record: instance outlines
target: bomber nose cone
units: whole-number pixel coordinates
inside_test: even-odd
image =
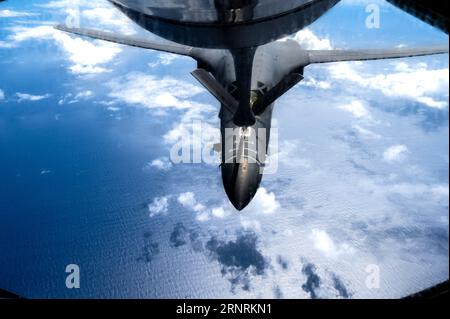
[[[260,171],[260,165],[257,163],[249,163],[248,159],[244,159],[239,163],[226,163],[222,164],[222,178],[225,190],[230,201],[237,210],[241,211],[249,204],[255,195],[260,185],[262,179],[262,175]]]

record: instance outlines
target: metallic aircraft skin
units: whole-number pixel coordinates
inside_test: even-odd
[[[427,23],[430,24],[448,34],[449,29],[449,19],[447,14],[449,6],[448,1],[436,0],[387,0],[387,1],[401,9],[409,13]]]
[[[197,69],[191,73],[220,103],[222,178],[225,191],[230,201],[237,210],[241,210],[249,204],[255,195],[261,183],[269,142],[273,107],[276,100],[303,79],[304,68],[311,64],[345,61],[360,61],[448,53],[448,44],[436,47],[392,49],[386,50],[305,50],[295,41],[291,39],[276,40],[287,33],[298,31],[325,13],[339,1],[317,0],[288,0],[281,2],[290,4],[288,14],[282,12],[262,14],[258,5],[281,3],[273,0],[156,0],[152,1],[138,0],[109,0],[139,25],[159,35],[178,42],[165,44],[142,39],[94,30],[56,26],[60,30],[76,34],[137,47],[174,53],[192,57],[197,61]],[[282,24],[265,37],[251,36],[244,32],[241,37],[236,31],[245,30],[250,26],[263,33],[268,31],[266,22],[274,19]],[[309,18],[299,22],[298,18],[306,12],[310,13],[313,7],[314,14]],[[242,17],[241,21],[224,22],[230,15]],[[199,21],[199,14],[202,10],[209,13],[203,22]],[[212,41],[210,39],[214,32],[227,30]],[[239,5],[246,8],[247,12],[238,12]],[[223,4],[218,11],[218,1]],[[160,14],[152,18],[151,14]]]
[[[260,113],[255,115],[255,124],[248,126],[237,125],[234,120],[235,110],[231,109],[225,105],[221,104],[220,118],[221,122],[222,150],[221,154],[222,160],[221,168],[224,187],[230,201],[236,209],[241,210],[247,206],[253,198],[261,183],[269,145],[273,106],[272,102]],[[269,91],[288,74],[297,71],[298,60],[294,56],[299,57],[302,51],[298,43],[293,40],[274,42],[258,47],[255,54],[251,72],[251,91],[253,95],[253,106],[264,93]],[[208,61],[207,70],[226,88],[232,87],[236,80],[235,68],[233,68],[233,58],[230,53],[222,49],[219,54],[212,59],[205,50],[204,59]],[[226,129],[233,131],[237,130],[239,134],[227,134]],[[284,61],[284,65],[280,65],[279,61]]]
[[[309,25],[333,7],[340,0],[201,0],[180,0],[158,1],[136,0],[108,0],[132,20],[145,29],[164,38],[174,42],[195,47],[233,49],[254,47],[265,44],[293,33]]]

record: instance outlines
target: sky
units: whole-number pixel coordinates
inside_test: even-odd
[[[0,3],[0,171],[4,179],[0,191],[0,281],[3,288],[33,297],[158,297],[373,298],[399,298],[448,279],[448,209],[449,193],[448,90],[449,84],[448,55],[381,61],[326,64],[306,67],[304,80],[276,102],[273,125],[278,129],[278,151],[271,153],[280,160],[277,173],[266,175],[254,201],[240,214],[228,202],[222,188],[219,168],[209,164],[173,164],[169,159],[170,148],[182,137],[191,135],[193,121],[201,121],[207,135],[218,135],[217,102],[189,74],[196,66],[192,59],[72,36],[53,29],[54,24],[79,18],[79,25],[164,41],[140,29],[105,1],[19,0]],[[409,47],[448,43],[448,36],[382,1],[345,0],[306,29],[290,36],[307,49]],[[89,280],[79,291],[68,291],[58,276],[64,276],[64,265],[75,262],[91,273]],[[367,4],[376,3],[380,9],[380,28],[366,28]],[[379,285],[372,287],[367,281],[379,272]]]

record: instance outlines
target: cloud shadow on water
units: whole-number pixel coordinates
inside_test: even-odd
[[[186,244],[188,239],[188,231],[185,226],[181,223],[177,223],[174,228],[170,236],[170,246],[174,248],[177,248]]]
[[[218,240],[216,237],[212,237],[206,244],[206,247],[213,257],[221,264],[222,270],[221,269],[222,275],[227,277],[232,285],[232,292],[234,292],[236,287],[240,287],[244,290],[250,290],[250,280],[252,276],[258,275],[260,276],[264,274],[268,266],[268,263],[257,247],[258,237],[253,233],[249,232],[240,234],[235,241],[230,241],[226,242]]]
[[[320,278],[317,274],[315,265],[310,263],[308,263],[304,265],[302,269],[302,273],[306,276],[306,282],[302,285],[302,289],[306,292],[310,294],[310,298],[313,299],[317,299],[318,297],[317,291],[320,287],[321,283],[321,279]]]
[[[153,241],[152,238],[152,234],[151,232],[147,232],[145,233],[144,234],[144,246],[142,247],[141,256],[137,258],[137,261],[141,262],[150,263],[152,262],[156,255],[160,253],[159,243]]]
[[[348,291],[345,285],[342,281],[336,274],[332,274],[333,284],[333,286],[338,293],[339,297],[346,299],[350,298],[351,296],[351,295]]]

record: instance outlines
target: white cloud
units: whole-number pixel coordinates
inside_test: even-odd
[[[186,138],[192,134],[192,127],[190,127],[185,123],[179,123],[175,126],[168,132],[163,136],[164,141],[168,144],[174,144],[179,140],[183,138]],[[188,143],[191,144],[193,143]]]
[[[168,53],[161,53],[158,55],[158,59],[156,62],[150,63],[149,62],[149,67],[152,68],[154,68],[160,65],[165,66],[171,65],[174,61],[184,59],[186,60],[190,58],[184,56]]]
[[[257,213],[268,214],[272,214],[276,212],[281,207],[279,203],[276,199],[276,195],[272,192],[268,192],[264,187],[260,187],[252,201],[249,206],[249,210],[254,211]]]
[[[195,194],[191,192],[187,192],[179,195],[178,200],[179,203],[183,206],[193,211],[197,212],[201,212],[205,210],[206,208],[203,204],[199,203],[195,198]]]
[[[188,162],[203,163],[210,165],[216,166],[220,164],[220,154],[213,151],[214,143],[220,141],[220,129],[212,123],[208,122],[207,114],[203,116],[200,112],[197,115],[197,109],[191,109],[181,116],[181,120],[175,124],[167,133],[163,135],[163,140],[168,146],[172,146],[170,152],[171,158],[174,163],[184,163]],[[216,120],[215,116],[212,117]]]
[[[202,113],[203,111],[208,112],[209,106],[205,105],[206,109],[200,109],[197,107],[187,111],[183,116],[180,122],[176,123],[170,131],[166,133],[163,137],[165,142],[169,144],[175,143],[182,138],[188,139],[193,133],[194,125],[195,125],[201,128],[202,139],[207,139],[213,141],[220,141],[220,130],[216,127],[205,121],[207,120]]]
[[[113,106],[109,106],[108,105],[107,110],[112,112],[116,112],[120,111],[120,108],[118,107]]]
[[[0,18],[10,18],[21,17],[34,16],[38,14],[34,13],[24,12],[17,11],[13,11],[6,9],[4,10],[0,10]]]
[[[98,74],[108,72],[110,72],[110,70],[102,67],[97,67],[90,65],[85,65],[77,64],[72,66],[68,69],[70,69],[72,73],[81,75],[86,74]]]
[[[362,65],[362,62],[340,62],[338,63],[333,63],[329,65],[328,70],[333,79],[342,80],[346,80],[354,82],[360,82],[363,78],[358,72],[358,67]]]
[[[405,198],[413,199],[422,201],[423,200],[430,200],[435,203],[439,201],[448,202],[449,194],[449,184],[427,184],[418,182],[414,183],[403,182],[394,184],[378,183],[372,180],[363,180],[358,183],[358,187],[372,194],[377,193],[382,196],[386,196],[394,194],[399,195]]]
[[[229,212],[225,205],[214,207],[210,209],[201,203],[195,198],[195,194],[191,192],[187,192],[179,195],[177,199],[180,204],[184,207],[196,213],[196,219],[201,222],[209,221],[212,217],[222,219],[229,215]]]
[[[353,254],[354,249],[347,244],[336,245],[326,231],[321,230],[317,229],[313,229],[310,237],[312,240],[315,248],[326,256],[331,258],[335,258],[342,254],[346,253]]]
[[[76,99],[81,99],[81,98],[85,99],[93,96],[93,92],[89,90],[87,90],[82,92],[81,92],[76,95],[75,98]]]
[[[346,80],[365,88],[381,91],[385,95],[389,97],[403,98],[415,101],[432,108],[443,109],[448,107],[448,98],[449,72],[448,68],[444,69],[429,69],[426,63],[420,63],[413,65],[403,62],[395,63],[393,72],[380,74],[370,74],[360,69],[367,68],[367,64],[359,62],[354,63],[335,63],[329,66],[330,75],[337,80]],[[437,96],[441,97],[438,100]]]
[[[50,26],[40,26],[31,28],[23,27],[17,27],[13,28],[14,33],[10,36],[10,40],[15,44],[30,40],[51,40],[55,41],[59,48],[63,50],[72,64],[69,69],[76,74],[83,74],[100,73],[108,71],[106,68],[99,66],[107,63],[113,60],[121,51],[118,45],[98,40],[92,41],[85,40],[79,37],[72,36],[57,30]]]
[[[217,208],[213,208],[211,211],[212,216],[219,218],[224,218],[226,215],[225,209],[222,207],[215,207]]]
[[[122,46],[104,41],[96,40],[88,40],[79,36],[70,35],[66,33],[56,30],[51,26],[40,25],[36,27],[16,27],[12,28],[13,34],[8,37],[8,42],[0,42],[0,47],[11,47],[16,46],[24,41],[33,40],[39,40],[54,41],[58,46],[62,50],[66,53],[71,64],[69,68],[72,73],[77,74],[96,74],[110,71],[105,65],[113,60],[122,50]],[[118,10],[106,2],[98,2],[83,0],[57,0],[38,6],[58,11],[58,13],[67,15],[66,23],[72,18],[71,23],[79,23],[86,27],[90,27],[99,28],[105,30],[111,29],[126,34],[132,34],[136,33],[137,27],[124,15]],[[10,16],[19,14],[20,13],[4,10],[0,13]]]
[[[105,1],[75,0],[56,0],[39,6],[58,11],[67,15],[68,19],[73,18],[76,23],[79,23],[86,27],[93,27],[103,29],[109,29],[126,34],[135,34],[138,27],[134,25],[134,23],[118,10]]]
[[[310,50],[326,50],[331,49],[333,48],[331,43],[329,39],[325,38],[320,38],[311,31],[311,30],[308,29],[304,29],[298,32],[292,37],[291,38],[298,42],[302,48]]]
[[[365,105],[363,101],[355,100],[351,102],[350,103],[338,106],[339,109],[343,110],[352,114],[355,118],[362,119],[371,119],[371,115],[369,111]]]
[[[65,8],[87,7],[96,7],[99,5],[94,2],[89,0],[55,0],[44,4],[40,5],[41,7],[52,8],[60,8],[58,9]]]
[[[211,165],[217,165],[219,161],[218,155],[204,150],[212,149],[212,145],[220,140],[220,131],[217,126],[217,108],[204,103],[194,101],[193,98],[206,91],[198,85],[192,84],[186,81],[168,77],[161,78],[140,72],[131,72],[124,76],[113,79],[108,84],[110,91],[109,96],[118,101],[137,106],[152,109],[152,114],[158,116],[164,116],[169,109],[175,109],[183,111],[178,121],[174,122],[170,130],[163,135],[163,141],[168,145],[174,145],[182,140],[183,144],[191,147],[195,154],[202,154],[201,159],[204,162]],[[201,134],[194,134],[194,128],[201,125]],[[193,143],[193,137],[198,138],[199,143]],[[171,161],[178,162],[173,157]]]
[[[66,34],[58,33],[54,33],[53,37],[69,56],[69,60],[75,65],[70,69],[75,73],[97,73],[106,71],[106,69],[96,66],[99,64],[105,64],[113,60],[115,56],[121,52],[121,50],[117,45],[100,41],[91,42],[77,37],[73,38]]]
[[[69,68],[73,74],[96,74],[110,71],[103,65],[112,61],[116,55],[121,52],[121,46],[103,41],[93,40],[87,40],[78,36],[73,36],[63,32],[56,30],[51,26],[42,25],[35,27],[16,27],[12,28],[13,34],[8,37],[8,43],[0,43],[0,47],[12,47],[17,45],[24,41],[35,40],[40,40],[53,41],[66,53],[69,60],[72,64]],[[39,6],[56,10],[60,13],[75,17],[86,26],[100,27],[104,29],[110,28],[126,34],[131,34],[135,33],[135,27],[125,16],[106,2],[98,2],[83,0],[57,0]],[[8,15],[14,14],[9,11]]]
[[[0,41],[0,48],[13,48],[14,46],[14,44],[10,42]]]
[[[393,64],[394,66],[394,70],[400,72],[409,72],[413,71],[413,70],[408,63],[404,62],[398,62]]]
[[[82,11],[82,18],[86,18],[98,28],[102,27],[102,29],[108,28],[119,32],[123,34],[131,35],[136,33],[136,30],[134,26],[127,17],[114,7],[97,7],[88,9]]]
[[[277,160],[284,165],[291,167],[302,168],[310,169],[312,167],[312,163],[309,159],[302,156],[300,154],[305,155],[302,154],[300,142],[297,140],[283,140],[280,145],[278,153],[271,153],[270,158],[274,157],[273,160],[279,159]]]
[[[16,95],[18,98],[18,102],[29,101],[38,101],[49,98],[51,96],[50,94],[40,95],[33,95],[25,93],[16,93]]]
[[[16,27],[12,29],[14,33],[10,38],[16,43],[29,40],[32,39],[46,39],[52,36],[56,32],[52,27],[48,26],[39,26],[37,27],[30,28],[22,27]]]
[[[300,85],[308,87],[311,87],[325,90],[331,88],[331,83],[330,83],[326,81],[319,81],[313,78],[307,78],[307,79],[301,82],[300,81]]]
[[[150,212],[148,216],[153,217],[160,214],[164,214],[168,212],[169,203],[168,202],[169,197],[165,196],[162,197],[158,197],[154,198],[153,202],[148,205],[149,212]]]
[[[205,221],[212,217],[220,219],[223,219],[227,217],[231,214],[230,210],[228,209],[229,205],[224,203],[222,206],[214,207],[210,209],[205,210],[199,214],[197,216],[197,220],[201,221]]]
[[[80,100],[85,100],[90,98],[94,95],[92,91],[88,90],[77,93],[76,95],[75,95],[71,93],[66,94],[63,98],[59,100],[58,104],[61,105],[65,103],[71,104],[80,102]]]
[[[107,84],[111,90],[110,97],[128,104],[149,108],[157,112],[156,115],[164,115],[164,109],[176,109],[184,111],[181,116],[180,120],[174,123],[172,127],[163,137],[164,142],[169,145],[173,145],[183,139],[183,143],[187,145],[191,145],[196,154],[201,154],[205,147],[220,140],[220,131],[214,124],[217,122],[216,109],[210,105],[194,101],[193,98],[206,91],[202,88],[185,81],[169,77],[161,78],[139,72],[133,72],[121,77],[114,79]],[[194,129],[194,124],[201,125],[201,136],[195,135],[201,139],[199,143],[192,144],[192,140]],[[216,165],[218,156],[211,156],[211,158],[203,156],[202,159],[209,164]]]
[[[148,166],[150,167],[154,167],[158,169],[163,171],[167,171],[171,169],[172,168],[172,164],[168,158],[166,157],[163,157],[156,159],[149,163]]]
[[[431,108],[442,109],[448,108],[448,98],[449,72],[448,68],[432,69],[425,63],[419,63],[413,64],[405,62],[401,60],[396,60],[396,62],[392,63],[393,69],[379,74],[367,72],[370,64],[361,62],[349,62],[333,63],[328,66],[328,71],[332,80],[349,81],[361,87],[379,91],[389,97],[408,99],[422,104]],[[323,50],[334,49],[329,39],[325,38],[320,38],[307,28],[297,33],[293,37],[304,49],[321,49]],[[302,85],[316,87],[323,89],[327,89],[331,87],[330,81],[317,81],[314,79],[306,79]]]
[[[384,151],[383,156],[383,160],[390,163],[395,162],[400,162],[405,159],[405,158],[409,152],[408,148],[404,145],[393,145]]]
[[[207,213],[209,212],[203,211],[199,213],[198,212],[196,219],[201,222],[204,222],[209,220],[210,218],[209,214]]]
[[[184,57],[179,55],[167,53],[161,53],[159,56],[159,60],[160,60],[162,65],[168,65],[172,64],[175,60],[180,58],[182,59],[186,57]]]
[[[152,75],[148,75],[143,73],[136,72],[130,73],[123,77],[112,80],[108,85],[111,90],[110,96],[130,104],[138,105],[150,108],[174,108],[179,109],[200,108],[203,104],[190,101],[189,99],[205,91],[201,88],[187,82],[168,77],[162,79]]]
[[[254,219],[250,219],[242,216],[240,216],[240,223],[244,230],[251,230],[255,231],[260,232],[262,228],[261,227],[261,223],[258,221]]]
[[[0,89],[0,100],[3,100],[5,98],[5,94],[4,94],[3,90]]]
[[[448,106],[448,102],[446,101],[438,101],[431,97],[423,96],[417,98],[417,101],[428,106],[432,108],[440,109],[444,109]]]
[[[377,139],[375,140],[381,139],[381,135],[378,134],[370,130],[359,125],[353,125],[352,127],[354,128],[356,132],[357,132],[362,136],[369,139]]]
[[[334,243],[327,233],[324,231],[316,229],[312,230],[312,238],[316,249],[328,255],[337,253],[336,252],[336,248]]]
[[[391,185],[386,187],[386,190],[391,193],[395,193],[401,195],[405,197],[414,198],[421,196],[435,200],[443,200],[448,202],[449,194],[449,185],[433,185],[419,184],[403,183]]]

